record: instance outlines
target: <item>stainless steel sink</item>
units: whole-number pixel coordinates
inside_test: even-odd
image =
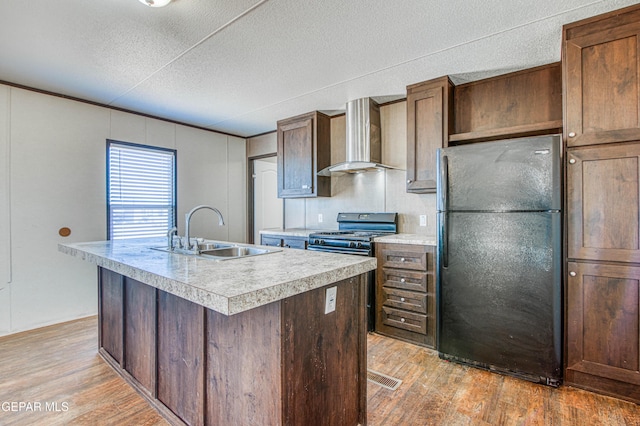
[[[233,247],[233,245],[231,244],[215,242],[204,242],[198,244],[198,248],[200,252],[226,248]],[[167,247],[151,247],[151,249],[161,251],[172,253],[190,255],[188,254],[194,255],[195,253],[184,250],[180,248],[176,248],[170,251]]]
[[[268,249],[252,247],[234,246],[209,250],[202,250],[200,253],[201,256],[209,256],[219,258],[223,258],[220,260],[260,255],[275,252],[281,250],[272,249]]]
[[[179,249],[170,250],[166,247],[152,247],[152,249],[170,253],[195,256],[203,257],[218,260],[226,260],[266,254],[282,251],[279,249],[261,248],[255,247],[239,246],[231,244],[214,242],[204,242],[198,244],[199,254],[193,252],[189,252]]]
[[[205,243],[200,243],[199,242],[198,247],[201,252],[204,251],[212,250],[217,249],[228,248],[233,246],[232,244],[228,244],[213,242],[203,242]]]

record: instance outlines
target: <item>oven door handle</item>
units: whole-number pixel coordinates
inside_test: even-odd
[[[367,249],[357,250],[346,248],[329,248],[324,247],[308,246],[306,250],[331,253],[342,254],[358,255],[363,256],[371,256],[370,250]]]

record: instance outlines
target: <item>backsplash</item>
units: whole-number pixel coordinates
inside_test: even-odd
[[[339,212],[399,212],[398,232],[434,236],[436,232],[436,199],[435,194],[417,194],[407,193],[405,188],[406,172],[402,170],[384,170],[386,171],[338,175],[332,176],[332,196],[315,198],[285,200],[285,228],[337,229],[338,225],[336,219]],[[419,226],[419,215],[426,215],[427,221],[426,226]],[[318,221],[320,213],[324,221]]]

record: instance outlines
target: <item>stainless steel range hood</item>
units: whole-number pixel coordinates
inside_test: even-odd
[[[329,176],[333,173],[354,173],[391,168],[393,167],[381,164],[381,136],[380,113],[378,104],[370,98],[362,98],[348,102],[346,106],[346,161],[328,167],[317,173],[322,176]]]

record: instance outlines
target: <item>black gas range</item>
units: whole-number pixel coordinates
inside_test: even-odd
[[[313,233],[309,235],[308,245],[307,249],[311,250],[368,256],[375,256],[373,239],[376,237],[397,233],[397,213],[339,213],[337,219],[339,230]]]
[[[337,219],[339,226],[339,231],[318,232],[310,234],[307,249],[318,251],[356,255],[374,257],[375,253],[374,237],[397,233],[397,213],[339,213]],[[375,324],[375,270],[367,274],[366,296],[367,310],[367,322],[368,330],[373,331]]]

